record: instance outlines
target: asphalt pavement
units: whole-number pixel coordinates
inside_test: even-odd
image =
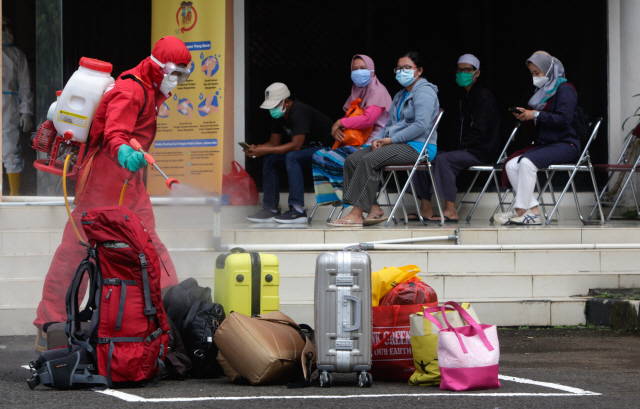
[[[593,328],[575,328],[515,329],[499,330],[501,354],[500,369],[502,387],[494,390],[459,393],[440,390],[436,387],[416,387],[402,383],[374,382],[373,387],[362,389],[357,387],[354,374],[335,374],[332,388],[323,389],[316,385],[302,389],[289,389],[285,386],[265,386],[257,387],[232,384],[225,378],[204,380],[164,381],[153,387],[101,391],[59,391],[39,386],[32,392],[25,383],[31,372],[22,367],[38,356],[33,350],[34,337],[0,337],[0,408],[200,408],[204,407],[265,408],[301,407],[310,408],[343,407],[360,407],[388,409],[436,407],[457,408],[640,408],[640,353],[640,336]]]

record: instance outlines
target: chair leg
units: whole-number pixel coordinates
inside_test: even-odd
[[[341,218],[343,213],[345,209],[345,207],[346,206],[342,205],[341,209],[337,217],[339,219]]]
[[[545,225],[549,225],[551,221],[551,219],[557,210],[558,207],[561,202],[563,197],[567,191],[577,172],[577,169],[578,165],[576,165],[573,170],[570,174],[569,180],[565,186],[563,190],[549,216],[550,217],[545,220]],[[548,185],[550,181],[550,179],[549,179],[545,185]],[[555,172],[552,172],[551,177],[552,177]]]
[[[394,217],[395,212],[400,202],[401,203],[402,203],[402,199],[407,189],[410,185],[410,183],[405,183],[400,194],[399,195],[398,199],[392,209],[389,218],[385,223],[385,226],[388,226],[390,221],[393,219],[396,224],[397,222]],[[409,176],[409,182],[415,172],[417,166],[417,162],[412,169],[412,170]],[[395,172],[393,172],[397,187],[399,185],[397,181],[397,177],[395,176]],[[387,197],[388,199],[388,195],[387,193]]]
[[[434,191],[434,195],[436,198],[437,205],[441,220],[440,225],[444,227],[445,218],[441,205],[439,194],[438,192],[436,183],[432,170],[431,162],[427,161],[428,170]]]
[[[398,202],[400,202],[402,208],[404,219],[404,220],[403,224],[407,225],[408,223],[408,217],[404,203],[403,196],[403,195],[399,197],[398,198]],[[399,181],[397,177],[397,175],[394,171],[393,177],[394,175],[394,180],[396,184],[396,186],[400,186]]]
[[[317,202],[313,209],[308,219],[308,223],[311,224],[312,220],[317,209],[319,205]]]
[[[483,188],[475,202],[469,214],[465,220],[469,223],[475,210],[479,204],[482,197],[488,188],[493,176],[496,171],[493,169],[486,182]],[[458,211],[460,208],[460,206],[466,195],[471,189],[474,183],[480,172],[478,171],[469,189],[465,195],[462,199],[457,209]]]
[[[578,215],[580,219],[583,224],[584,225],[588,224],[583,217],[581,212],[578,195],[576,189],[574,180],[572,179],[570,183],[571,183],[571,187],[573,192],[575,202]]]
[[[336,207],[334,206],[332,206],[332,209],[330,214],[326,221],[328,223],[330,223],[334,214],[336,210]]]
[[[501,197],[499,196],[499,203],[495,210],[490,218],[490,222],[493,223],[494,221],[494,217],[498,212],[499,208],[504,214],[504,207],[503,205],[507,203],[504,201],[508,195],[512,190],[513,189],[507,188],[505,191],[504,195]],[[512,201],[510,207],[509,205],[509,209],[513,203],[513,201]],[[514,196],[515,198],[515,193]],[[499,191],[498,194],[499,195]]]
[[[601,202],[604,194],[607,190],[607,186],[608,186],[611,180],[613,175],[616,172],[611,172],[611,174],[608,178],[604,188],[602,190],[599,194],[599,196],[596,196],[596,203],[593,207],[587,219],[587,221],[591,221],[592,218],[598,205],[598,202]],[[634,199],[636,199],[636,207],[638,211],[638,212],[640,216],[640,209],[638,209],[638,205],[635,193],[635,189],[633,188],[633,184],[631,184],[634,196]]]
[[[411,187],[413,194],[414,202],[416,206],[417,212],[420,222],[424,225],[426,224],[423,217],[421,213],[421,203],[418,202],[418,198],[415,192],[416,192],[413,183],[412,179],[410,179]],[[406,220],[408,223],[408,216]],[[406,174],[409,174],[408,170]]]
[[[607,218],[606,219],[608,223],[624,191],[631,180],[632,177],[635,169],[638,165],[640,161],[640,155],[638,158],[631,169],[628,176],[625,181],[621,189]],[[638,213],[640,214],[640,211],[638,211],[638,204],[636,199],[636,208]],[[635,198],[635,189],[634,191],[634,200]],[[633,188],[633,183],[632,185],[632,190]]]
[[[471,191],[481,171],[477,171],[475,174],[473,179],[471,183],[456,208],[456,211],[460,211],[461,206],[464,202],[466,198]]]

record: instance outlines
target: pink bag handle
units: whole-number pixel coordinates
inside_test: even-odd
[[[433,313],[441,312],[441,307],[435,307],[431,307],[424,309],[423,313],[424,315],[424,319],[428,320],[434,324],[441,331],[444,329],[442,325],[435,317],[430,314]],[[454,309],[452,308],[447,308],[448,311],[454,311]]]
[[[452,327],[447,318],[445,312],[445,307],[448,305],[452,306],[464,318],[467,323],[475,329],[478,335],[485,345],[489,351],[493,351],[494,349],[490,342],[488,340],[483,330],[477,322],[457,303],[452,301],[447,302],[440,308],[446,324],[448,328],[452,330],[456,335],[463,351],[466,355],[467,350],[456,328]]]

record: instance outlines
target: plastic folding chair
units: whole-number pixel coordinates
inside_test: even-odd
[[[546,220],[544,224],[549,225],[554,215],[557,215],[559,205],[567,191],[571,187],[573,193],[578,215],[583,224],[590,224],[590,220],[585,220],[580,209],[580,205],[574,179],[577,172],[590,172],[591,179],[596,199],[596,206],[599,210],[600,214],[601,224],[604,224],[604,218],[594,172],[594,167],[591,162],[588,149],[593,141],[596,137],[603,118],[596,118],[595,122],[591,124],[592,132],[578,160],[575,164],[566,164],[552,165],[545,169],[539,169],[539,172],[545,172],[547,176],[547,180],[541,190],[538,180],[536,183],[538,187],[538,200],[543,208]],[[557,171],[566,171],[569,175],[569,179],[566,184],[558,199],[556,200],[552,184],[553,177]],[[543,195],[546,190],[550,190],[552,201],[549,205],[554,205],[551,213],[547,216]],[[491,218],[493,222],[495,214],[500,206],[507,203],[503,201],[511,190],[509,188]],[[508,211],[513,208],[513,200],[509,205]]]
[[[411,186],[412,192],[416,192],[413,186],[412,177],[417,170],[424,171],[428,171],[434,190],[439,214],[442,215],[442,208],[432,170],[432,164],[428,156],[427,147],[430,140],[437,130],[438,126],[443,114],[444,110],[440,109],[435,121],[432,129],[420,153],[418,158],[414,164],[394,165],[390,165],[383,168],[384,171],[390,172],[385,181],[381,191],[384,191],[387,199],[387,204],[382,206],[393,206],[388,220],[385,222],[386,227],[392,219],[396,225],[398,222],[394,216],[395,212],[399,205],[402,206],[404,217],[404,224],[408,224],[408,218],[404,204],[403,197],[409,186]],[[400,186],[396,171],[406,171],[408,175],[408,180],[404,185],[395,204],[391,204],[387,190],[387,186],[392,176],[398,189]],[[413,195],[417,209],[421,209],[415,193]],[[418,210],[418,215],[422,223],[426,223]],[[444,217],[441,217],[440,225],[444,225]]]
[[[619,192],[613,202],[613,206],[606,219],[607,223],[611,218],[627,186],[630,184],[635,204],[637,214],[640,218],[640,208],[638,202],[636,191],[634,185],[630,182],[634,173],[640,170],[640,155],[636,160],[633,165],[629,164],[625,154],[631,142],[635,140],[631,135],[622,150],[616,164],[598,164],[594,165],[594,170],[602,172],[610,172],[607,182],[599,196],[601,203],[606,204],[601,200],[606,191],[612,178],[615,173],[628,173],[621,187]],[[587,220],[590,221],[596,209],[597,203],[591,211]]]
[[[471,219],[473,214],[480,202],[484,194],[488,188],[493,179],[494,182],[499,201],[501,201],[501,193],[500,184],[497,177],[497,172],[502,170],[502,166],[507,157],[507,151],[509,146],[513,140],[522,122],[517,122],[514,127],[507,142],[499,156],[499,157],[496,163],[492,165],[479,165],[470,167],[465,170],[476,172],[471,183],[457,206],[457,210],[459,213],[462,204],[474,204],[466,219],[468,223]],[[465,200],[471,191],[477,179],[481,172],[491,172],[484,186],[475,201],[469,200]]]

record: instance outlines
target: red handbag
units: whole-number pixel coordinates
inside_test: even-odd
[[[386,381],[398,381],[407,382],[415,370],[411,345],[410,324],[410,315],[418,312],[422,312],[424,307],[437,306],[437,302],[425,304],[381,306],[373,307],[372,354],[372,366],[370,372],[375,379]]]
[[[232,170],[230,174],[223,175],[222,188],[222,193],[229,195],[229,205],[254,205],[258,203],[259,198],[259,194],[255,183],[251,177],[237,161],[232,161]]]

